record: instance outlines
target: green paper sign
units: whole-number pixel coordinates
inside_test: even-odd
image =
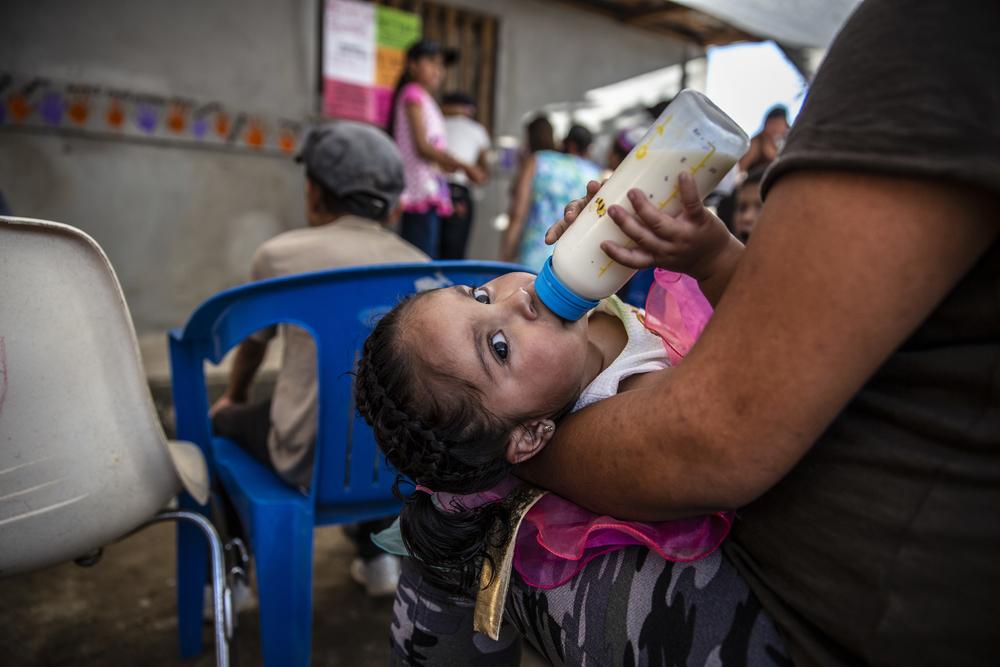
[[[376,9],[376,45],[404,51],[415,42],[420,39],[422,28],[421,19],[418,15],[393,8],[379,5]]]

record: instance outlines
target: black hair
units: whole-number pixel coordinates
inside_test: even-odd
[[[430,40],[422,39],[411,45],[408,49],[404,68],[394,88],[389,109],[389,117],[385,128],[388,135],[394,139],[396,108],[402,89],[407,84],[414,81],[409,72],[409,65],[423,58],[441,56],[446,65],[454,62],[457,58],[457,52],[452,49],[446,49],[436,42]]]
[[[787,118],[788,112],[786,106],[778,104],[772,107],[767,112],[764,120],[765,124],[769,121],[776,118],[781,118],[787,122]]]
[[[405,323],[414,303],[428,295],[428,291],[405,299],[379,321],[364,344],[355,379],[357,409],[374,431],[376,440],[390,464],[413,481],[436,491],[464,494],[487,490],[502,481],[513,470],[505,455],[509,436],[520,422],[498,417],[487,409],[478,390],[470,383],[427,364],[405,346]],[[405,502],[399,520],[404,543],[430,582],[453,593],[472,596],[478,587],[480,567],[485,559],[495,566],[489,550],[505,546],[511,531],[510,509],[503,500],[470,509],[454,507],[439,511],[430,495],[420,490],[403,498],[398,478],[394,490]],[[462,390],[435,391],[443,382],[456,383]]]
[[[476,107],[475,101],[471,96],[466,93],[458,91],[454,91],[446,93],[442,97],[442,105],[459,105],[463,106]]]
[[[673,100],[673,97],[662,100],[651,106],[646,108],[646,110],[653,120],[656,120]]]
[[[769,164],[764,164],[762,165],[758,165],[750,169],[747,173],[747,175],[740,184],[741,188],[746,185],[761,182]]]
[[[545,115],[537,115],[528,123],[526,127],[528,150],[531,153],[542,150],[555,150],[554,132],[551,123]]]
[[[389,109],[389,115],[385,129],[387,134],[395,141],[395,136],[394,132],[395,128],[397,105],[402,89],[413,80],[409,72],[409,60],[408,60],[397,82],[393,92]]]
[[[307,169],[306,173],[307,179],[320,191],[320,198],[324,211],[329,214],[336,215],[350,214],[355,215],[379,222],[386,222],[391,212],[388,202],[380,198],[363,193],[354,193],[339,197],[323,185],[322,181]]]
[[[573,125],[569,130],[564,140],[564,143],[572,142],[576,146],[580,153],[586,153],[593,140],[593,135],[588,129],[580,125]]]

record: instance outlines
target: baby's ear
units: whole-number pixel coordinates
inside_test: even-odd
[[[518,464],[531,458],[541,451],[553,435],[555,428],[554,422],[549,419],[534,419],[516,427],[509,437],[506,453],[507,460],[513,464]]]

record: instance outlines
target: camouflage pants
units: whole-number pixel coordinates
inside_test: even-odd
[[[497,643],[472,630],[473,602],[452,597],[429,585],[411,563],[405,563],[395,601],[391,640],[394,665],[519,665],[522,636],[553,665],[687,665],[692,667],[742,665],[791,665],[775,625],[721,551],[694,563],[671,563],[640,547],[632,547],[594,559],[574,580],[556,589],[543,590],[527,587],[515,577],[506,605],[506,620]]]

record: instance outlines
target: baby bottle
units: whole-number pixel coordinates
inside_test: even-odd
[[[619,228],[606,212],[614,203],[634,211],[626,195],[631,188],[640,188],[659,209],[672,216],[679,214],[682,208],[678,176],[683,171],[690,172],[702,196],[709,194],[749,147],[749,139],[740,127],[705,96],[692,90],[681,91],[614,172],[556,244],[553,253],[538,275],[535,285],[537,295],[549,309],[566,320],[578,320],[598,304],[599,300],[617,292],[636,271],[617,263],[601,251],[600,244],[607,239],[631,248],[636,245]]]

